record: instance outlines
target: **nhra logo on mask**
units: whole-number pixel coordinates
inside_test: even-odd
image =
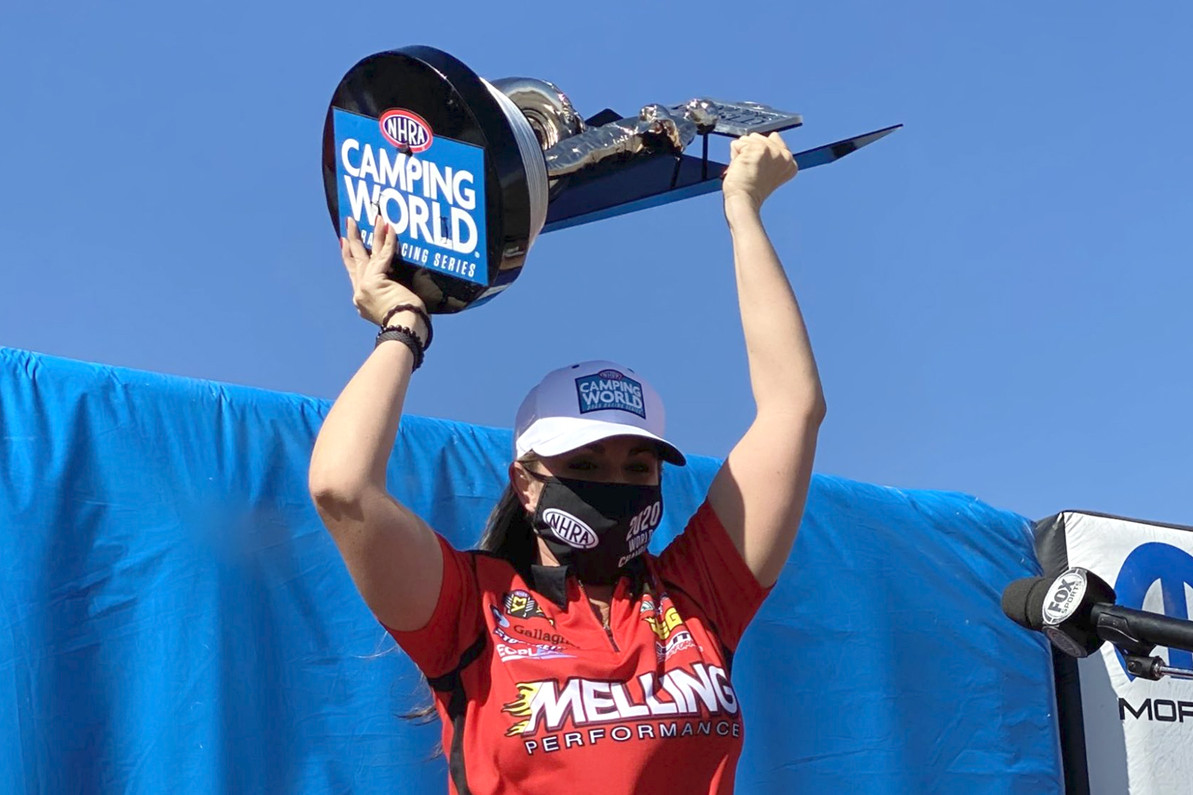
[[[580,413],[604,410],[618,410],[634,414],[644,419],[646,415],[644,405],[643,392],[641,383],[616,370],[608,369],[595,374],[576,379]]]
[[[543,520],[555,536],[568,545],[580,549],[591,549],[597,546],[598,536],[587,524],[566,511],[554,508],[550,508],[543,512]]]

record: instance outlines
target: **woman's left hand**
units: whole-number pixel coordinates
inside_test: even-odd
[[[778,133],[772,133],[768,136],[752,133],[732,141],[731,146],[731,160],[723,179],[722,189],[726,203],[745,196],[756,210],[774,190],[796,175],[798,168],[789,149]]]
[[[777,133],[767,136],[751,134],[732,143],[732,160],[724,178],[725,214],[732,236],[740,312],[756,413],[753,423],[727,457],[711,485],[707,499],[748,567],[763,587],[775,583],[788,557],[801,519],[810,481],[818,430],[824,415],[824,397],[808,337],[791,285],[764,228],[759,209],[766,198],[798,171],[791,154]]]
[[[340,240],[342,260],[352,283],[354,304],[362,318],[379,326],[392,308],[401,304],[410,304],[424,309],[424,301],[407,287],[389,278],[388,274],[397,246],[397,236],[392,227],[378,214],[371,252],[365,248],[355,219],[349,216],[345,222],[346,234]],[[427,339],[424,330],[422,338]]]

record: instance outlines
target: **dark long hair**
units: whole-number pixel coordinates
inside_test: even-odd
[[[518,570],[526,571],[534,560],[536,546],[530,518],[515,491],[512,483],[508,483],[487,520],[482,534],[476,548],[508,561]],[[422,678],[424,695],[422,704],[406,713],[401,717],[422,722],[430,722],[435,714],[433,698],[424,674]],[[516,460],[522,463],[529,463],[538,459],[531,453]],[[440,747],[436,755],[443,753]]]
[[[510,482],[506,486],[488,518],[477,548],[509,562],[519,571],[526,571],[534,560],[536,547],[530,518]],[[524,465],[538,461],[539,457],[531,451],[515,461]]]

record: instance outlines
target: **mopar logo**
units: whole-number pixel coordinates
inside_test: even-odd
[[[587,524],[567,512],[554,508],[544,511],[543,520],[557,538],[570,546],[581,549],[590,549],[596,546],[598,541],[598,536]]]
[[[1120,720],[1126,722],[1128,712],[1136,719],[1151,721],[1184,723],[1187,718],[1193,722],[1193,702],[1164,699],[1144,699],[1137,708],[1125,699],[1120,697],[1118,701]]]
[[[407,148],[414,153],[423,152],[431,146],[433,137],[429,124],[417,114],[404,109],[392,109],[386,111],[379,120],[381,132],[387,141],[400,149]]]
[[[1159,581],[1164,614],[1172,618],[1188,621],[1189,611],[1185,588],[1193,586],[1193,556],[1178,547],[1158,542],[1150,542],[1137,547],[1123,563],[1114,586],[1118,605],[1142,610],[1145,597],[1155,584]],[[1171,648],[1168,653],[1168,666],[1193,669],[1193,652]],[[1134,678],[1127,670],[1125,662],[1119,652],[1120,663],[1130,679]]]

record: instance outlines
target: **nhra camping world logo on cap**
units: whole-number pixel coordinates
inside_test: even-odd
[[[576,379],[580,414],[603,410],[618,410],[634,414],[644,419],[646,418],[642,386],[639,382],[615,369],[606,369],[595,374]]]
[[[420,116],[406,109],[392,109],[384,112],[379,120],[379,126],[382,134],[387,141],[400,150],[406,148],[412,153],[420,153],[429,149],[433,141],[433,134],[429,124]]]

